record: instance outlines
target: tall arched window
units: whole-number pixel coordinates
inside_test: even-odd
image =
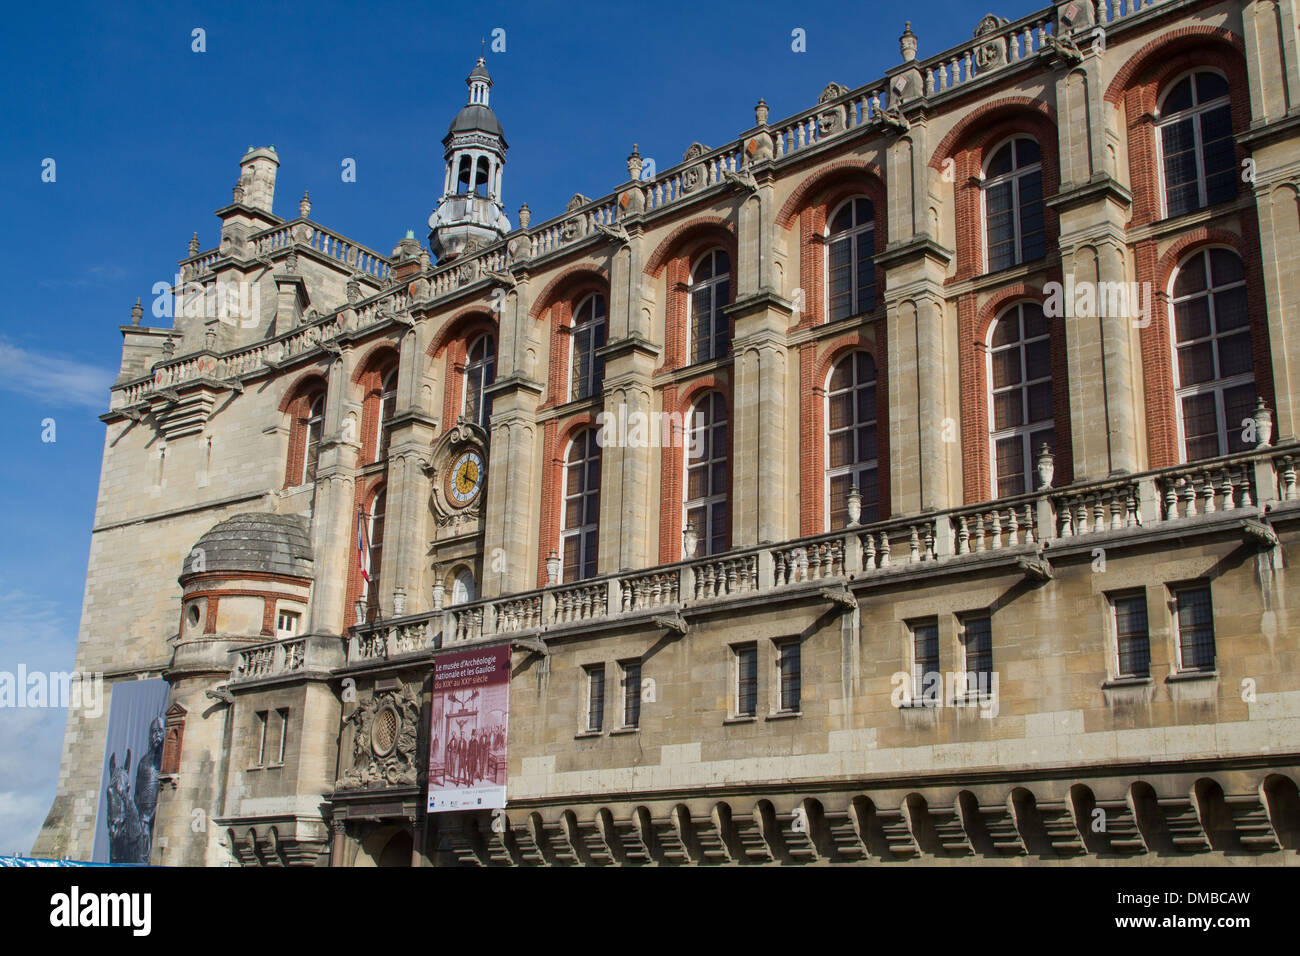
[[[688,441],[686,461],[684,509],[687,523],[693,522],[698,538],[698,553],[705,555],[717,554],[726,550],[727,541],[728,483],[728,425],[726,402],[719,392],[710,392],[692,407],[686,430]]]
[[[1251,418],[1256,394],[1244,271],[1237,253],[1220,247],[1196,251],[1180,264],[1172,284],[1175,383],[1184,458],[1189,462],[1245,449],[1242,421]]]
[[[725,251],[718,249],[707,253],[698,261],[691,275],[689,325],[691,336],[691,362],[699,363],[723,357],[729,345],[729,320],[722,310],[730,301],[729,257]]]
[[[396,405],[397,370],[393,369],[385,375],[381,387],[380,398],[376,426],[375,461],[384,461],[387,457],[390,438],[389,424],[395,413]]]
[[[840,529],[848,525],[848,498],[851,487],[857,487],[861,496],[861,521],[865,524],[879,519],[876,388],[876,365],[870,354],[864,351],[854,351],[840,360],[832,370],[826,395],[827,455],[826,483],[828,530]]]
[[[563,528],[561,533],[562,581],[569,582],[586,579],[595,576],[597,566],[601,449],[597,441],[597,429],[586,429],[578,434],[571,442],[566,456],[563,493]]]
[[[571,380],[570,399],[575,400],[589,397],[600,392],[603,382],[604,360],[595,353],[606,344],[606,303],[603,295],[593,294],[582,301],[574,313],[571,334]]]
[[[986,231],[987,270],[991,272],[1044,257],[1046,253],[1041,154],[1038,142],[1030,137],[1017,137],[998,148],[984,166],[982,190]]]
[[[827,230],[827,261],[828,315],[830,321],[870,312],[875,308],[874,225],[874,207],[869,199],[858,197],[845,201],[830,218]]]
[[[495,370],[495,343],[491,336],[484,334],[472,343],[467,353],[463,415],[466,419],[486,428],[491,416],[491,398],[484,395],[486,387],[493,383]]]
[[[369,516],[363,516],[367,527],[367,533],[363,581],[364,585],[364,603],[367,610],[367,618],[372,619],[379,606],[380,585],[386,500],[386,489],[378,492],[372,500]]]
[[[1168,89],[1157,111],[1166,216],[1173,217],[1234,198],[1238,191],[1228,83],[1222,75],[1207,70],[1184,76]]]
[[[302,431],[304,444],[303,465],[300,484],[314,482],[318,464],[320,444],[323,431],[325,400],[325,393],[319,393],[310,399],[305,427]]]
[[[1033,459],[1042,444],[1054,446],[1053,411],[1049,325],[1040,305],[1023,301],[1000,314],[989,330],[988,372],[990,400],[990,434],[993,468],[992,483],[995,497],[1015,496],[1039,485]]]

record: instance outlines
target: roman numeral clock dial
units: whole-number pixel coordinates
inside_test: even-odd
[[[475,499],[482,488],[485,474],[481,456],[476,451],[465,451],[456,459],[448,479],[447,493],[450,499],[459,506],[465,506]]]

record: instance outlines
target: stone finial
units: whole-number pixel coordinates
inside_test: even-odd
[[[235,204],[242,204],[245,197],[245,190],[241,180],[234,185],[232,192],[232,202]]]
[[[217,334],[214,328],[209,328],[205,330],[205,348],[209,351],[214,351],[216,343],[216,338]]]
[[[162,349],[165,356],[170,357],[174,355],[176,350],[176,344],[174,336],[168,335],[163,344]]]
[[[755,113],[756,125],[761,126],[766,126],[768,121],[769,109],[764,99],[760,98],[755,107]]]
[[[910,21],[905,21],[905,31],[900,38],[900,48],[904,62],[911,62],[916,59],[917,47],[917,37],[912,31],[910,25]]]
[[[349,304],[355,304],[360,298],[360,283],[354,278],[348,281],[346,285],[346,296]]]
[[[528,206],[525,202],[521,206],[518,212],[518,219],[520,228],[525,229],[529,228],[531,213]]]
[[[131,324],[138,327],[141,323],[143,315],[143,309],[140,297],[137,297],[136,303],[131,309]]]
[[[193,257],[199,253],[200,249],[200,243],[196,232],[194,232],[188,246],[189,256]]]
[[[630,179],[634,181],[639,179],[643,165],[643,161],[638,149],[638,145],[634,143],[632,152],[627,159],[627,166]]]
[[[305,219],[309,217],[312,205],[309,196],[309,191],[305,190],[304,195],[300,201],[299,205],[300,217]]]
[[[294,274],[297,272],[298,262],[297,252],[291,250],[285,261],[285,268],[287,273]]]

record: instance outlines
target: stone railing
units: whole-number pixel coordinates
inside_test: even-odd
[[[341,236],[326,227],[306,219],[299,219],[253,234],[249,240],[256,255],[265,256],[285,246],[296,244],[316,251],[347,266],[352,272],[359,272],[381,281],[386,280],[391,272],[391,266],[387,258],[371,249]]]
[[[348,660],[354,663],[408,652],[516,634],[524,636],[588,626],[606,626],[627,617],[669,615],[676,610],[774,592],[793,593],[825,585],[912,573],[950,561],[974,561],[1036,553],[1041,547],[1081,536],[1130,534],[1135,531],[1223,518],[1223,512],[1241,511],[1243,518],[1255,518],[1269,505],[1300,500],[1300,442],[1280,448],[1261,448],[1208,461],[1062,488],[1050,488],[1004,500],[891,519],[782,543],[746,548],[642,570],[601,575],[593,579],[476,601],[353,631]]]
[[[1050,7],[1007,24],[999,26],[968,41],[962,45],[921,61],[918,65],[924,78],[924,88],[927,96],[935,96],[1002,68],[1034,56],[1044,48],[1053,32],[1054,8]]]
[[[234,661],[230,676],[231,682],[250,681],[302,673],[308,670],[325,671],[340,665],[344,659],[343,649],[338,639],[320,635],[312,636],[305,635],[276,640],[243,648],[233,652]]]

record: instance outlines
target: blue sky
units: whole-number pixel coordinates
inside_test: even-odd
[[[986,8],[966,0],[930,0],[913,7],[835,2],[638,4],[533,2],[421,3],[22,4],[8,9],[0,50],[0,213],[5,219],[0,239],[0,448],[0,482],[6,503],[0,518],[0,670],[71,670],[105,430],[99,419],[120,361],[120,332],[138,295],[148,309],[153,283],[170,279],[195,229],[205,250],[217,244],[216,209],[228,203],[247,146],[275,144],[281,159],[274,212],[291,219],[304,189],[310,189],[315,220],[386,255],[409,228],[422,240],[442,181],[442,136],[466,97],[465,77],[494,29],[504,29],[506,51],[486,54],[494,80],[492,100],[510,145],[502,188],[511,222],[526,200],[536,223],[559,213],[573,193],[604,196],[628,178],[625,161],[633,142],[662,169],[677,163],[692,140],[717,147],[753,124],[753,103],[765,97],[774,121],[808,107],[830,80],[856,88],[898,63],[904,11],[918,36],[922,58],[968,39]],[[0,853],[29,849],[54,793],[66,712],[4,709],[0,711]],[[340,163],[356,159],[356,183],[341,182]],[[194,28],[206,30],[206,53],[191,51]],[[55,182],[41,182],[42,160],[55,159]],[[806,53],[790,49],[795,28],[806,31]],[[1015,20],[1042,4],[996,11]],[[55,442],[41,441],[46,418],[55,419]]]

